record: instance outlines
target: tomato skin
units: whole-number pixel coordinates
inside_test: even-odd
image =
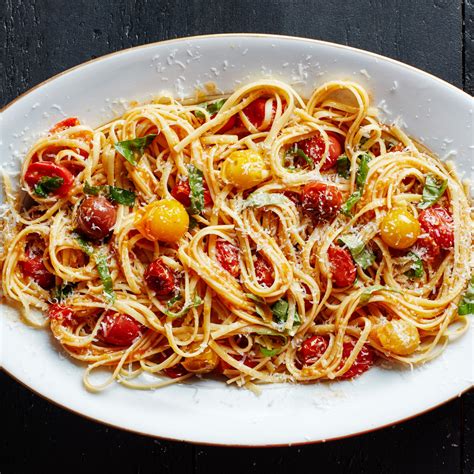
[[[364,344],[352,365],[344,374],[337,378],[344,379],[349,379],[354,378],[359,376],[368,370],[373,366],[374,362],[374,353],[372,349],[368,346]],[[342,368],[346,360],[347,360],[355,346],[356,342],[352,337],[350,340],[343,343],[343,350],[342,359],[340,365],[338,369]]]
[[[78,209],[77,216],[77,223],[79,232],[91,240],[102,240],[110,234],[116,221],[116,207],[112,204],[103,196],[87,196],[81,203]]]
[[[261,131],[266,131],[270,129],[276,112],[276,104],[275,100],[272,100],[272,116],[269,125],[263,130],[260,130],[261,125],[263,124],[265,117],[265,113],[266,103],[269,98],[258,98],[243,109],[243,112],[254,127]]]
[[[298,352],[298,357],[304,365],[311,365],[315,363],[319,359],[320,359],[327,349],[329,345],[329,340],[327,336],[320,335],[316,335],[306,339],[301,346],[300,350]]]
[[[419,237],[416,242],[414,247],[421,250],[421,259],[429,263],[435,261],[440,254],[441,250],[439,246],[431,236],[426,234]]]
[[[184,367],[183,367],[181,363],[179,363],[175,365],[175,366],[164,369],[163,372],[169,377],[174,379],[177,378],[181,377],[189,373],[188,372]]]
[[[167,265],[166,266],[160,258],[148,265],[144,275],[144,278],[148,286],[155,292],[157,296],[166,296],[172,293],[176,287],[176,278],[172,270]]]
[[[310,214],[317,223],[328,221],[335,217],[340,210],[343,200],[342,195],[336,186],[330,185],[320,182],[315,182],[306,185],[303,189],[302,194],[302,206],[305,211]]]
[[[32,278],[38,285],[47,290],[52,288],[55,283],[55,279],[53,274],[48,271],[43,262],[41,257],[37,256],[30,255],[27,260],[20,262],[20,266],[23,274]]]
[[[418,219],[419,222],[423,231],[429,235],[441,249],[448,250],[454,246],[454,222],[448,211],[443,207],[439,205],[435,205],[424,210],[419,214]]]
[[[140,333],[141,325],[131,317],[127,315],[111,311],[107,311],[102,321],[98,334],[99,337],[106,343],[118,346],[130,346]]]
[[[234,277],[238,276],[240,272],[239,259],[239,248],[233,244],[224,239],[220,238],[216,240],[216,252],[217,258],[222,267],[227,271]]]
[[[73,312],[71,308],[67,306],[63,305],[59,303],[53,303],[49,308],[48,312],[48,316],[50,320],[55,320],[67,325],[72,323],[73,317]]]
[[[236,125],[236,117],[237,116],[233,115],[219,128],[216,132],[223,134],[234,128]],[[217,115],[215,114],[211,116],[211,120],[212,119]]]
[[[322,159],[325,149],[325,142],[320,133],[307,139],[297,142],[297,147],[303,151],[314,163],[319,163]],[[328,133],[329,146],[328,153],[326,160],[320,169],[324,171],[328,170],[336,164],[337,158],[342,154],[342,147],[338,139],[332,134]]]
[[[63,179],[63,183],[51,194],[55,196],[62,197],[67,195],[71,189],[73,184],[74,178],[73,174],[65,168],[49,161],[47,162],[37,162],[30,164],[25,173],[24,179],[33,192],[34,187],[40,181],[42,177],[59,177]]]
[[[330,265],[332,283],[337,287],[346,287],[353,284],[355,280],[357,270],[349,250],[336,245],[331,245],[328,250],[328,257]]]
[[[191,205],[190,194],[191,196],[191,191],[188,179],[182,179],[176,183],[171,191],[171,195],[178,201],[186,207],[190,207]],[[204,194],[204,205],[207,206],[212,204],[212,200],[209,189],[206,182],[203,180]]]
[[[273,272],[272,268],[264,257],[258,256],[256,261],[254,263],[256,278],[259,284],[263,286],[270,287],[272,286],[274,281]]]
[[[50,134],[58,133],[67,129],[81,124],[77,117],[69,117],[55,124],[49,131]]]
[[[292,191],[284,191],[283,194],[289,199],[297,206],[301,204],[301,197],[299,193]]]

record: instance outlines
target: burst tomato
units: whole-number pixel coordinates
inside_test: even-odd
[[[327,349],[329,344],[329,339],[325,336],[320,335],[316,335],[306,339],[303,343],[298,353],[298,357],[301,362],[305,365],[311,365],[317,361],[324,354]]]
[[[49,308],[48,312],[48,316],[50,320],[55,320],[64,324],[70,324],[73,319],[73,312],[71,308],[67,306],[63,305],[59,303],[53,303]]]
[[[264,257],[258,256],[254,264],[256,276],[257,280],[259,284],[267,287],[271,287],[274,281],[273,272],[272,268]]]
[[[339,211],[342,204],[342,195],[336,186],[330,185],[320,182],[315,182],[306,185],[303,189],[302,194],[302,208],[318,223],[328,221],[335,217]]]
[[[356,267],[349,251],[346,249],[336,245],[331,245],[328,250],[328,256],[331,272],[331,278],[335,287],[345,287],[353,284],[356,277]]]
[[[191,191],[188,179],[182,179],[176,183],[171,191],[171,195],[182,204],[186,207],[191,206],[191,201],[190,199]],[[212,203],[212,199],[206,182],[204,180],[203,184],[204,190],[204,205],[207,206]]]
[[[317,135],[301,141],[297,142],[297,147],[303,151],[314,163],[318,163],[322,160],[326,147],[324,139],[319,133]],[[324,163],[320,169],[323,171],[328,170],[336,164],[337,158],[342,154],[342,147],[338,139],[333,134],[328,134],[329,147],[328,150],[328,155]]]
[[[418,216],[418,220],[423,231],[429,235],[441,249],[448,250],[454,246],[454,223],[452,218],[448,211],[443,207],[439,205],[435,205],[422,211]]]
[[[243,112],[246,116],[253,126],[261,131],[266,131],[271,127],[276,111],[276,103],[274,99],[264,98],[258,98],[243,109]],[[268,118],[267,115],[267,105],[266,105],[269,100],[271,100],[271,107],[268,108]],[[265,126],[262,130],[261,128],[265,121]]]
[[[176,287],[176,278],[172,270],[168,266],[163,263],[161,259],[158,259],[148,265],[144,275],[144,278],[148,286],[159,296],[166,296],[173,292]]]
[[[45,289],[50,289],[54,286],[55,280],[54,275],[48,271],[43,262],[41,257],[37,256],[29,255],[27,260],[20,262],[20,267],[24,275],[30,277],[40,286]]]
[[[130,346],[133,342],[140,334],[141,326],[135,319],[127,315],[111,311],[107,311],[102,321],[98,334],[103,341],[109,344],[120,346]]]
[[[59,197],[63,197],[67,195],[72,187],[74,179],[73,174],[65,168],[49,161],[47,162],[37,162],[30,164],[25,173],[24,179],[33,192],[36,185],[43,183],[48,178],[60,178],[59,186],[47,193]]]
[[[347,379],[354,378],[361,375],[372,367],[374,363],[374,353],[372,349],[367,345],[363,345],[361,350],[357,356],[351,367],[342,375],[338,378]],[[342,368],[345,362],[349,357],[352,351],[355,346],[356,342],[352,337],[351,340],[343,343],[343,349],[342,360],[340,365],[338,369]]]
[[[67,129],[75,126],[80,125],[80,121],[75,117],[71,117],[63,120],[57,123],[50,129],[49,133],[52,134],[60,132]]]
[[[239,261],[239,248],[233,244],[219,237],[216,242],[216,252],[217,258],[222,267],[227,271],[234,277],[238,276],[240,272]]]

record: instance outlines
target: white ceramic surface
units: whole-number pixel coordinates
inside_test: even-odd
[[[221,35],[176,40],[141,47],[110,55],[73,69],[32,90],[5,108],[0,115],[0,161],[5,170],[17,170],[24,152],[38,136],[63,117],[74,115],[95,127],[121,113],[129,100],[146,100],[164,89],[178,97],[192,95],[195,88],[212,80],[224,93],[255,79],[266,77],[278,78],[290,83],[304,96],[308,96],[314,87],[330,79],[353,79],[371,90],[374,105],[381,107],[386,122],[397,121],[442,157],[449,154],[466,177],[473,174],[473,99],[447,83],[406,65],[366,52],[323,42],[296,38],[256,35]],[[196,381],[155,391],[135,391],[116,385],[99,394],[87,393],[81,382],[83,368],[64,356],[47,331],[31,329],[20,322],[15,311],[3,306],[0,321],[0,362],[7,372],[33,390],[64,407],[108,424],[154,436],[207,443],[249,445],[292,444],[332,439],[378,428],[421,413],[458,395],[473,385],[473,330],[450,345],[441,357],[426,365],[412,370],[390,370],[377,367],[356,380],[303,386],[264,386],[261,396],[214,381]]]

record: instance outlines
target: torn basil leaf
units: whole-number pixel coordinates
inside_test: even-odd
[[[337,159],[336,165],[337,167],[337,171],[338,175],[346,179],[349,179],[350,175],[350,161],[348,157],[344,154],[345,155],[340,155]]]
[[[171,308],[176,302],[181,300],[182,298],[180,294],[177,294],[169,300],[168,299],[167,304],[168,308]]]
[[[357,170],[356,179],[356,184],[358,188],[362,190],[364,187],[368,175],[369,169],[369,165],[367,164],[371,161],[371,156],[367,154],[363,154],[360,158],[358,172]]]
[[[143,155],[145,150],[152,142],[157,135],[155,134],[150,134],[143,137],[130,140],[121,141],[114,144],[115,149],[130,163],[134,166],[136,166],[139,160]]]
[[[46,198],[51,193],[57,190],[64,182],[64,178],[57,176],[42,176],[41,178],[35,186],[33,190],[35,194],[41,197]]]
[[[361,191],[357,190],[347,199],[341,207],[341,212],[347,216],[351,217],[353,207],[359,202],[362,196]]]
[[[200,306],[203,302],[201,298],[199,296],[195,296],[192,302],[191,302],[187,304],[179,311],[175,313],[171,311],[167,310],[164,310],[163,313],[167,316],[175,319],[180,318],[184,316],[188,313],[190,309]]]
[[[354,260],[359,266],[365,270],[371,266],[375,261],[375,254],[368,248],[367,248],[362,240],[354,234],[347,234],[339,238],[339,242],[345,245],[349,250]]]
[[[112,201],[116,203],[121,204],[127,206],[133,206],[135,203],[136,196],[134,192],[121,188],[113,186],[106,185],[98,186],[92,186],[86,181],[84,185],[83,190],[84,194],[97,196],[98,195],[103,195]]]
[[[188,165],[189,176],[190,196],[190,200],[191,204],[190,209],[191,214],[199,214],[204,208],[204,188],[203,175],[202,171],[197,168],[193,165]]]
[[[281,348],[279,348],[269,349],[260,345],[259,346],[260,351],[264,357],[272,357],[280,353],[281,352]]]
[[[413,261],[410,265],[410,269],[409,270],[405,272],[405,275],[409,277],[411,279],[417,279],[422,277],[424,273],[423,261],[422,260],[417,254],[411,251],[410,251],[407,256]]]
[[[474,275],[472,275],[466,291],[460,301],[458,308],[458,315],[474,315]]]
[[[219,100],[209,103],[203,103],[199,104],[199,106],[205,108],[209,114],[213,115],[220,111],[221,107],[222,108],[226,101],[226,99],[219,99]],[[204,114],[199,110],[195,110],[194,113],[196,117],[203,120],[206,118]]]
[[[422,209],[426,209],[434,204],[441,198],[445,191],[447,187],[447,180],[439,181],[429,174],[426,178],[422,194],[422,201],[418,204],[418,208]]]
[[[289,309],[289,305],[288,301],[284,299],[280,299],[273,304],[271,308],[273,315],[273,321],[279,325],[283,325],[287,322]],[[299,315],[295,308],[293,323],[293,327],[301,324],[301,320]]]
[[[52,298],[58,302],[61,302],[72,294],[76,285],[76,283],[71,283],[63,282],[61,285],[54,288],[51,293],[52,294]]]

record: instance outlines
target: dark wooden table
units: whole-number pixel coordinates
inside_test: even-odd
[[[26,90],[55,74],[92,58],[128,47],[175,37],[226,32],[263,32],[316,38],[357,47],[395,58],[432,73],[472,94],[474,90],[474,3],[470,0],[355,0],[339,1],[317,0],[155,0],[1,0],[0,5],[0,106],[4,105]],[[303,471],[341,473],[474,473],[474,395],[473,391],[431,412],[399,425],[350,439],[300,447],[264,449],[237,449],[200,446],[152,439],[106,427],[65,411],[36,396],[0,371],[0,406],[1,410],[0,473],[106,472],[131,473],[278,473]]]

